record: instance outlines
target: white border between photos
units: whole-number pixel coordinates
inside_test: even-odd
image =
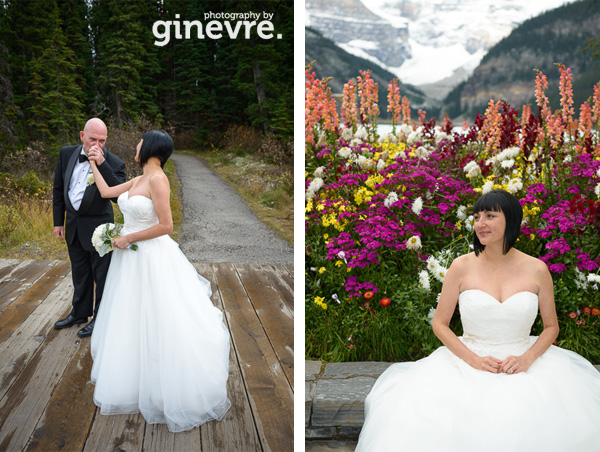
[[[304,195],[304,170],[305,166],[304,129],[304,100],[305,82],[304,78],[305,54],[305,29],[304,25],[305,7],[303,0],[295,0],[294,5],[294,452],[305,451],[304,401],[305,383],[304,385],[305,365],[304,353],[305,347],[304,325],[305,319],[304,299],[305,295],[304,278]]]

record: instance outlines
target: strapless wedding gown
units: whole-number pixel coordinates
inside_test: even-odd
[[[443,346],[428,357],[415,362],[398,363],[389,367],[379,378],[365,401],[366,418],[356,451],[451,452],[600,452],[600,373],[586,360],[576,353],[552,346],[531,365],[527,372],[512,375],[491,373],[474,369]],[[509,355],[520,355],[528,349],[538,337],[528,336],[538,310],[538,296],[529,292],[519,292],[502,303],[481,290],[466,290],[459,295],[459,307],[464,334],[460,339],[467,347],[480,356],[491,356],[503,360]]]
[[[199,275],[173,240],[167,235],[153,239],[137,242],[138,250],[114,250],[102,299],[91,340],[91,353],[94,360],[91,379],[95,386],[94,401],[102,414],[142,413],[148,423],[166,423],[170,431],[177,432],[187,430],[213,419],[221,420],[230,406],[226,388],[229,359],[229,334],[224,324],[221,311],[212,304],[210,283]],[[127,192],[118,197],[118,204],[124,216],[122,235],[148,228],[159,222],[151,199],[138,195],[130,197]]]

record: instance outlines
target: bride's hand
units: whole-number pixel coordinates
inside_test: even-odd
[[[500,371],[504,373],[515,374],[527,371],[531,364],[531,362],[523,355],[519,356],[509,356],[503,361],[501,363]]]
[[[127,237],[129,236],[125,235],[113,240],[113,246],[116,248],[121,249],[125,249],[133,242]]]
[[[490,356],[480,357],[478,356],[471,365],[473,367],[476,369],[493,373],[499,373],[500,371],[501,361],[495,358]]]

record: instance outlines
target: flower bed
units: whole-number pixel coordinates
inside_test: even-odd
[[[305,210],[306,358],[327,361],[383,360],[388,361],[414,360],[426,356],[441,344],[431,331],[430,323],[447,269],[454,258],[470,251],[473,231],[470,210],[479,195],[497,187],[508,190],[519,198],[524,210],[524,223],[516,248],[546,261],[554,280],[557,311],[561,331],[556,344],[575,351],[596,363],[600,363],[600,229],[600,141],[595,130],[600,129],[600,83],[594,87],[594,97],[582,105],[578,120],[573,117],[570,69],[561,66],[561,109],[551,112],[544,91],[547,87],[544,74],[536,74],[537,115],[527,105],[519,112],[502,101],[490,101],[486,114],[459,130],[446,118],[441,126],[420,110],[418,121],[411,121],[409,102],[398,93],[396,80],[388,85],[389,108],[394,117],[393,132],[385,137],[377,135],[377,84],[371,81],[369,72],[361,72],[357,85],[350,82],[345,86],[340,123],[326,79],[317,80],[309,65],[306,72],[306,205]],[[457,314],[450,325],[460,335],[460,323]],[[539,334],[543,325],[538,317],[532,334]]]

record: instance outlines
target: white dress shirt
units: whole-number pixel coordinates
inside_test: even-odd
[[[79,159],[75,164],[69,186],[68,194],[71,203],[76,210],[78,210],[81,204],[87,185],[86,180],[87,182],[88,176],[92,173],[89,161],[79,162]],[[80,154],[86,155],[85,154],[82,147]]]

